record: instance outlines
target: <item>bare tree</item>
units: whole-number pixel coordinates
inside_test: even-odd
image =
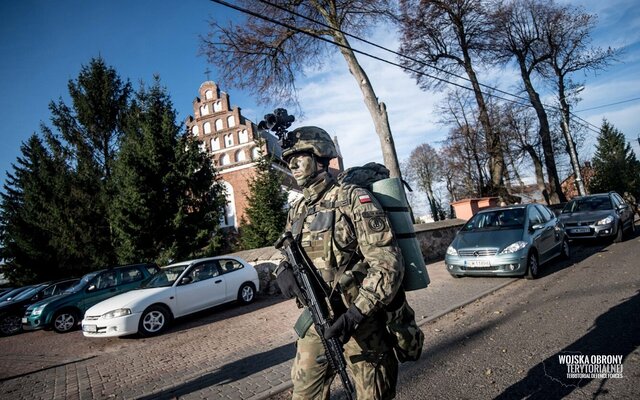
[[[488,161],[488,157],[485,145],[486,143],[483,130],[479,129],[477,121],[478,117],[477,108],[473,105],[473,101],[468,94],[459,90],[455,90],[448,93],[446,99],[439,108],[439,113],[441,116],[440,123],[447,126],[453,126],[449,134],[448,140],[459,148],[461,157],[466,158],[472,171],[469,175],[473,178],[476,183],[475,196],[482,195],[488,179],[486,168]]]
[[[538,71],[552,82],[556,88],[561,112],[561,129],[565,139],[579,195],[583,195],[587,193],[582,179],[576,145],[570,129],[570,101],[577,91],[580,85],[572,81],[571,75],[578,71],[597,70],[603,69],[612,61],[617,51],[610,48],[606,49],[590,47],[590,33],[596,24],[596,16],[586,13],[580,8],[558,5],[550,2],[547,16],[543,21],[543,30],[545,42],[551,55],[547,61],[539,66]]]
[[[500,194],[504,192],[503,173],[505,168],[500,136],[496,133],[491,121],[483,92],[473,62],[488,63],[487,52],[490,25],[490,19],[482,0],[400,0],[400,22],[402,33],[400,52],[411,57],[402,59],[401,63],[412,70],[412,75],[423,89],[442,87],[442,79],[451,80],[452,74],[464,73],[470,81],[479,113],[479,121],[484,133],[489,160],[488,165],[490,179],[487,188],[483,187],[483,194]]]
[[[566,201],[558,176],[553,148],[553,144],[547,114],[539,95],[533,84],[533,76],[536,70],[544,63],[550,60],[551,54],[544,41],[542,25],[549,12],[549,2],[537,0],[513,0],[501,3],[494,15],[494,23],[497,28],[493,36],[494,42],[492,46],[496,53],[497,57],[505,62],[515,59],[526,91],[539,120],[539,131],[550,188],[549,198],[552,204]]]
[[[415,148],[411,153],[407,162],[406,174],[408,179],[415,182],[426,194],[430,209],[431,215],[435,221],[441,220],[445,218],[442,208],[442,202],[438,197],[434,188],[437,183],[442,181],[443,161],[439,154],[431,145],[424,143]]]
[[[202,39],[201,49],[211,63],[216,65],[225,85],[246,89],[256,94],[263,104],[297,104],[296,78],[302,76],[305,67],[322,65],[327,59],[326,55],[337,48],[346,61],[350,72],[359,85],[380,141],[385,166],[390,170],[392,176],[400,177],[401,173],[385,106],[377,97],[367,75],[357,59],[347,38],[346,31],[353,35],[363,35],[375,24],[389,17],[392,3],[388,0],[273,0],[269,1],[239,0],[235,2],[253,10],[254,14],[247,17],[245,21],[223,25],[214,20],[210,22],[211,30],[208,36]]]
[[[538,189],[543,195],[548,205],[549,201],[548,191],[545,184],[544,169],[542,160],[540,138],[535,132],[537,128],[536,121],[536,117],[530,107],[528,107],[511,104],[504,104],[501,110],[503,130],[505,133],[505,139],[510,145],[509,153],[512,158],[522,160],[526,157],[530,159],[533,165],[536,182]]]

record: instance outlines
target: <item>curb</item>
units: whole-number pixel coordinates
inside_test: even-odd
[[[435,315],[416,323],[420,327],[441,317],[457,309],[465,306],[491,294],[519,280],[518,278],[512,278],[497,287],[485,291],[477,295],[470,299],[457,304]],[[289,380],[264,392],[254,395],[246,400],[265,400],[272,396],[280,393],[293,387],[293,381]]]
[[[518,278],[512,278],[504,283],[496,287],[483,292],[468,300],[466,300],[447,309],[435,315],[416,323],[420,327],[441,317],[459,308],[463,307],[495,292],[519,280]]]

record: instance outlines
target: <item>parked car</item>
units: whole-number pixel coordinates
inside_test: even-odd
[[[0,304],[5,301],[9,301],[18,295],[22,292],[31,288],[32,286],[33,285],[28,285],[22,287],[14,288],[0,295]]]
[[[78,326],[82,316],[87,309],[101,301],[139,287],[147,279],[161,270],[156,264],[135,264],[110,268],[92,272],[83,276],[79,282],[60,295],[34,303],[28,307],[22,319],[23,329],[30,330],[51,328],[57,332],[62,333],[70,331]]]
[[[634,220],[634,210],[617,192],[610,192],[576,197],[570,200],[563,209],[560,218],[564,225],[567,236],[571,239],[583,239],[612,238],[616,243],[623,240],[625,231],[631,234],[635,231]]]
[[[236,300],[243,304],[252,303],[259,288],[258,274],[254,267],[238,257],[225,256],[192,260],[169,265],[140,288],[105,300],[88,309],[82,322],[83,335],[87,337],[108,337],[129,335],[137,333],[145,336],[160,334],[174,318],[181,317],[211,307]]]
[[[29,305],[41,300],[60,294],[70,287],[78,283],[80,279],[65,279],[33,285],[10,300],[0,303],[0,335],[10,335],[18,333],[22,330],[22,326],[21,319]]]
[[[480,211],[467,221],[457,234],[446,252],[445,261],[448,272],[455,277],[470,275],[524,276],[532,280],[539,275],[539,266],[558,256],[562,256],[566,258],[570,256],[569,242],[564,232],[562,223],[548,207],[538,204],[528,204],[526,205],[517,205]]]

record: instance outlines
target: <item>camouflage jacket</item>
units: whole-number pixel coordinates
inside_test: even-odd
[[[300,234],[300,245],[330,287],[339,287],[343,301],[347,307],[353,303],[365,315],[371,315],[391,302],[401,286],[404,272],[404,266],[400,250],[397,246],[387,216],[374,196],[364,188],[348,184],[339,185],[329,174],[322,173],[318,182],[303,190],[304,197],[293,204],[288,215],[287,229],[296,236]]]

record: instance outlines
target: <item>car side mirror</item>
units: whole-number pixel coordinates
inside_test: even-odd
[[[541,224],[531,224],[529,230],[532,232],[543,228],[543,225]]]
[[[91,285],[87,288],[87,292],[91,292],[96,290],[96,286],[95,285]]]
[[[192,278],[188,276],[184,277],[183,277],[180,282],[181,285],[185,285],[190,283],[192,282]]]

